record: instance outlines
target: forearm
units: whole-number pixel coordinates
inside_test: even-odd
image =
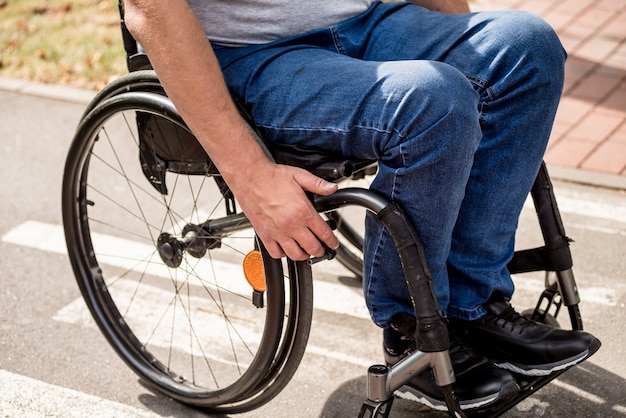
[[[125,0],[125,17],[127,26],[133,35],[144,47],[167,93],[189,126],[227,181],[235,182],[244,169],[256,163],[267,164],[267,159],[243,122],[231,98],[225,83],[217,60],[200,24],[192,11],[184,0],[162,1]]]
[[[302,169],[272,163],[266,156],[240,115],[227,88],[217,59],[200,23],[185,0],[124,0],[126,26],[144,48],[163,86],[185,121],[215,164],[269,252],[274,257],[288,256],[296,260],[305,260],[311,255],[319,257],[325,253],[321,241],[328,247],[337,248],[338,242],[331,229],[315,210],[305,192],[320,194],[333,194],[337,186],[321,179]]]
[[[413,3],[419,6],[426,8],[430,10],[439,11],[445,13],[452,14],[469,13],[470,11],[469,5],[467,0],[409,0]]]

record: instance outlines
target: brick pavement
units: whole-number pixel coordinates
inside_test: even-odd
[[[545,159],[549,165],[620,176],[626,176],[626,0],[475,0],[471,3],[474,10],[516,9],[530,11],[543,17],[555,28],[569,55],[566,65],[566,77],[564,91]]]

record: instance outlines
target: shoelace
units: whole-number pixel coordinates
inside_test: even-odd
[[[529,326],[535,325],[533,321],[517,313],[513,307],[509,306],[504,311],[499,314],[494,316],[491,320],[496,324],[500,323],[502,328],[506,328],[510,323],[510,330],[513,331],[519,326],[518,334],[522,334],[525,329]]]
[[[458,358],[461,356],[469,357],[474,351],[460,338],[452,331],[449,332],[450,343],[450,347],[449,352],[451,357]]]

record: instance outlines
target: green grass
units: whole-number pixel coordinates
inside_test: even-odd
[[[60,83],[88,89],[99,89],[110,79],[126,72],[125,58],[119,26],[119,18],[116,0],[0,0],[0,76],[30,80],[47,83]]]

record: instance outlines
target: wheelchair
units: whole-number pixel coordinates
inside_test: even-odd
[[[270,401],[289,383],[303,356],[311,326],[313,309],[312,264],[335,258],[359,276],[362,262],[362,232],[342,210],[354,206],[368,211],[390,231],[402,261],[406,281],[414,303],[418,350],[393,367],[374,365],[367,370],[367,393],[359,416],[388,417],[396,391],[414,374],[431,367],[445,394],[450,416],[499,416],[561,374],[565,370],[541,377],[519,377],[520,395],[491,409],[463,412],[454,395],[454,375],[449,357],[447,327],[438,309],[420,241],[400,207],[364,187],[342,187],[331,196],[311,196],[314,206],[336,230],[342,244],[336,253],[328,249],[324,257],[301,261],[271,258],[213,163],[200,146],[165,93],[153,71],[149,70],[141,50],[128,55],[130,72],[99,91],[84,112],[67,155],[63,179],[62,198],[63,221],[69,257],[80,291],[98,327],[116,352],[147,385],[176,400],[207,411],[226,414],[250,411]],[[567,308],[572,329],[583,329],[570,250],[547,169],[542,165],[531,192],[545,246],[516,252],[508,267],[512,274],[545,270],[545,283],[536,306],[525,314],[554,325],[563,306]],[[278,149],[257,134],[258,142],[275,162],[301,166],[326,179],[343,185],[352,180],[375,175],[376,161],[352,161],[301,149]],[[258,132],[242,106],[240,111],[254,132]]]

